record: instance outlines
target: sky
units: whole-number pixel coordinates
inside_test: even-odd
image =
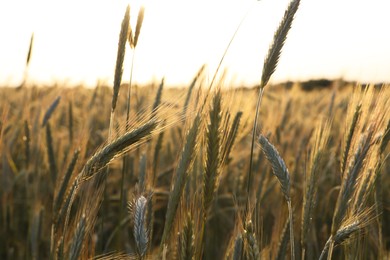
[[[31,34],[34,32],[34,45],[28,75],[29,82],[37,84],[58,84],[95,86],[98,81],[112,85],[120,26],[126,7],[130,3],[131,26],[135,28],[138,10],[141,5],[145,6],[145,17],[136,51],[127,48],[124,67],[123,82],[129,82],[131,58],[135,54],[133,78],[135,83],[144,84],[160,81],[163,76],[167,85],[188,85],[201,66],[207,63],[207,76],[211,79],[228,44],[241,21],[243,22],[229,49],[221,68],[227,71],[227,81],[233,85],[253,85],[259,83],[264,59],[273,36],[288,4],[289,0],[263,0],[259,1],[241,0],[138,0],[134,1],[114,0],[66,0],[2,0],[0,6],[0,85],[16,86],[22,82]],[[354,80],[362,82],[390,82],[390,23],[388,16],[390,0],[302,0],[288,37],[277,69],[270,82],[303,80],[323,78]]]

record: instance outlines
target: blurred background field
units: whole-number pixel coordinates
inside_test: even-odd
[[[82,87],[68,88],[57,87],[33,87],[24,89],[4,88],[0,89],[1,133],[1,245],[1,258],[6,259],[35,258],[49,258],[51,239],[58,243],[61,236],[51,233],[51,226],[59,212],[53,208],[53,201],[76,150],[79,154],[71,179],[75,178],[86,162],[107,140],[112,88],[100,86],[90,90]],[[271,140],[285,161],[291,175],[292,185],[292,199],[294,203],[294,223],[296,230],[300,230],[302,201],[305,190],[305,180],[310,168],[310,154],[314,147],[314,131],[320,122],[331,121],[329,141],[319,165],[315,203],[307,247],[307,256],[311,259],[319,255],[329,235],[338,193],[342,179],[340,166],[353,103],[353,93],[362,93],[364,86],[337,81],[326,87],[317,87],[310,91],[303,89],[300,83],[271,86],[265,95],[260,117],[261,132]],[[153,192],[153,236],[148,245],[148,253],[156,256],[162,233],[169,191],[181,151],[185,132],[197,112],[191,109],[186,110],[186,117],[181,116],[188,89],[165,88],[161,96],[162,109],[157,114],[170,122],[160,132],[153,134],[147,142],[133,149],[124,157],[130,163],[121,184],[123,160],[118,158],[112,162],[106,188],[107,192],[102,208],[104,212],[104,224],[101,212],[94,217],[86,210],[87,221],[94,221],[95,225],[89,228],[83,240],[82,253],[84,257],[113,252],[133,252],[133,240],[130,221],[120,224],[128,215],[125,205],[120,203],[122,186],[125,202],[139,195],[140,175],[144,175],[145,186],[144,195]],[[232,248],[235,236],[240,233],[239,214],[245,201],[244,187],[249,158],[249,149],[257,89],[242,89],[223,90],[224,106],[231,119],[224,124],[231,124],[236,112],[241,111],[242,115],[234,145],[229,156],[222,166],[215,197],[210,209],[205,238],[204,259],[223,258]],[[368,156],[356,185],[361,185],[367,175],[371,178],[370,189],[365,193],[364,206],[370,210],[364,212],[362,217],[364,224],[347,243],[335,249],[335,255],[342,257],[352,256],[365,259],[374,259],[386,255],[389,249],[389,230],[387,226],[390,220],[389,203],[389,163],[386,159],[389,150],[385,147],[381,155]],[[255,150],[253,187],[257,201],[254,211],[257,240],[263,256],[274,259],[281,249],[287,212],[279,186],[258,145]],[[176,237],[181,231],[190,211],[194,225],[195,241],[202,183],[204,148],[205,142],[201,146],[189,176],[171,237],[169,241],[168,259],[179,257],[180,245]],[[149,117],[160,85],[136,87],[131,115],[133,127]],[[379,119],[370,115],[376,110],[375,106],[390,95],[387,87],[381,90],[372,86],[372,104],[364,106],[363,114],[353,140],[356,146],[370,121]],[[125,120],[125,95],[119,95],[116,125],[122,130]],[[44,127],[45,113],[59,96],[59,103]],[[90,190],[81,194],[86,197],[92,206],[100,202]],[[378,138],[388,135],[385,124],[378,130]],[[190,108],[195,107],[196,93],[194,89]],[[73,242],[65,239],[65,250]],[[71,222],[72,231],[78,224]],[[376,169],[375,162],[380,162],[380,168]],[[381,187],[381,193],[377,194],[377,187]],[[203,86],[200,80],[196,88]],[[50,124],[50,140],[47,129]],[[380,206],[381,212],[375,210]],[[352,157],[355,151],[347,156]]]
[[[386,259],[390,257],[390,199],[389,193],[390,89],[387,83],[389,63],[386,34],[369,32],[369,37],[359,38],[356,28],[383,28],[383,2],[378,0],[378,14],[369,19],[349,20],[341,27],[336,18],[352,13],[344,4],[322,4],[321,14],[334,10],[332,24],[313,16],[314,6],[305,1],[293,0],[275,4],[271,2],[232,2],[215,18],[221,2],[184,5],[174,1],[162,5],[155,2],[115,3],[97,2],[95,15],[87,15],[88,5],[73,2],[51,5],[43,1],[32,6],[35,16],[21,16],[32,20],[34,33],[16,26],[0,34],[5,35],[4,62],[0,79],[0,242],[0,259],[302,259]],[[356,13],[370,11],[365,4],[353,2]],[[303,22],[310,18],[316,31],[308,34]],[[19,36],[28,34],[30,42],[25,54],[20,45],[29,41]],[[8,36],[12,29],[20,28],[18,39]],[[323,35],[323,28],[334,32],[332,39]],[[74,20],[62,19],[64,14],[74,14]],[[97,23],[102,15],[107,15],[106,24]],[[202,14],[198,23],[189,14]],[[15,16],[5,16],[10,24],[14,24]],[[37,12],[41,5],[48,8],[46,13]],[[311,44],[320,38],[326,46]],[[184,30],[178,30],[177,25],[182,19]],[[263,23],[268,30],[256,31]],[[64,42],[55,44],[60,33]],[[347,35],[358,38],[342,40]]]

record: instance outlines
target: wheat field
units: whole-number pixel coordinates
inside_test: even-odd
[[[211,78],[207,76],[207,66],[202,66],[185,87],[177,88],[166,86],[163,78],[159,84],[138,86],[122,79],[124,54],[126,50],[135,52],[142,30],[144,9],[139,9],[137,25],[134,32],[129,24],[129,8],[125,11],[118,43],[118,52],[113,86],[97,85],[93,90],[84,87],[38,86],[28,83],[28,66],[32,49],[32,37],[26,65],[26,81],[18,88],[0,88],[0,199],[0,259],[386,259],[390,257],[390,211],[388,143],[390,139],[390,86],[354,83],[335,80],[325,87],[316,82],[310,84],[292,83],[272,85],[269,81],[277,65],[290,28],[299,6],[299,1],[292,0],[275,32],[259,78],[260,85],[252,88],[232,88],[217,69]]]

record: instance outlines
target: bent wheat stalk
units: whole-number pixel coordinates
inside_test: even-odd
[[[252,182],[253,154],[254,150],[255,137],[257,130],[258,121],[259,113],[260,108],[265,86],[267,85],[270,78],[276,69],[288,32],[291,27],[294,17],[294,16],[298,9],[301,0],[292,0],[289,5],[285,12],[284,16],[281,21],[278,28],[275,33],[273,40],[271,44],[264,62],[260,87],[258,98],[256,106],[251,145],[249,166],[246,189],[247,195],[247,201],[245,211],[245,215],[248,213],[250,201],[250,185]]]
[[[280,184],[283,193],[286,199],[288,206],[289,213],[290,233],[291,257],[291,259],[295,259],[294,241],[293,224],[293,220],[291,200],[290,191],[290,178],[289,173],[284,161],[279,154],[274,146],[261,134],[259,138],[259,143],[260,143],[263,151],[267,159],[271,164],[274,175],[276,176]]]

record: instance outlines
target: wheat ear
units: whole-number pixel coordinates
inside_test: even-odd
[[[58,96],[49,107],[46,112],[43,119],[42,123],[42,127],[45,127],[48,121],[57,107],[60,101],[61,97],[62,96]]]
[[[200,127],[201,119],[199,113],[195,118],[191,127],[186,136],[186,141],[178,163],[176,170],[176,174],[175,179],[171,182],[174,182],[173,190],[171,192],[169,197],[166,216],[162,238],[160,246],[161,251],[163,251],[165,244],[171,230],[179,203],[180,199],[182,195],[188,174],[195,157],[195,153],[197,145],[196,141],[198,135],[198,131]]]
[[[293,220],[291,200],[290,191],[290,180],[289,173],[284,161],[279,154],[274,146],[261,134],[259,138],[259,143],[260,143],[263,151],[267,159],[271,164],[274,174],[277,178],[280,184],[283,193],[286,199],[288,207],[289,212],[290,230],[290,235],[291,257],[293,259],[295,259],[294,237],[293,230]]]
[[[274,34],[273,40],[270,46],[266,57],[264,61],[262,76],[260,84],[260,89],[256,105],[254,122],[253,127],[251,144],[250,157],[246,188],[247,196],[247,201],[245,210],[245,214],[247,214],[249,210],[250,198],[250,185],[252,181],[253,153],[254,153],[255,136],[257,132],[259,112],[263,95],[264,93],[264,89],[268,82],[271,76],[274,72],[277,66],[281,52],[287,37],[288,32],[291,27],[294,17],[294,16],[298,9],[301,0],[292,0],[289,5],[285,12],[284,16],[281,21],[278,28]]]

